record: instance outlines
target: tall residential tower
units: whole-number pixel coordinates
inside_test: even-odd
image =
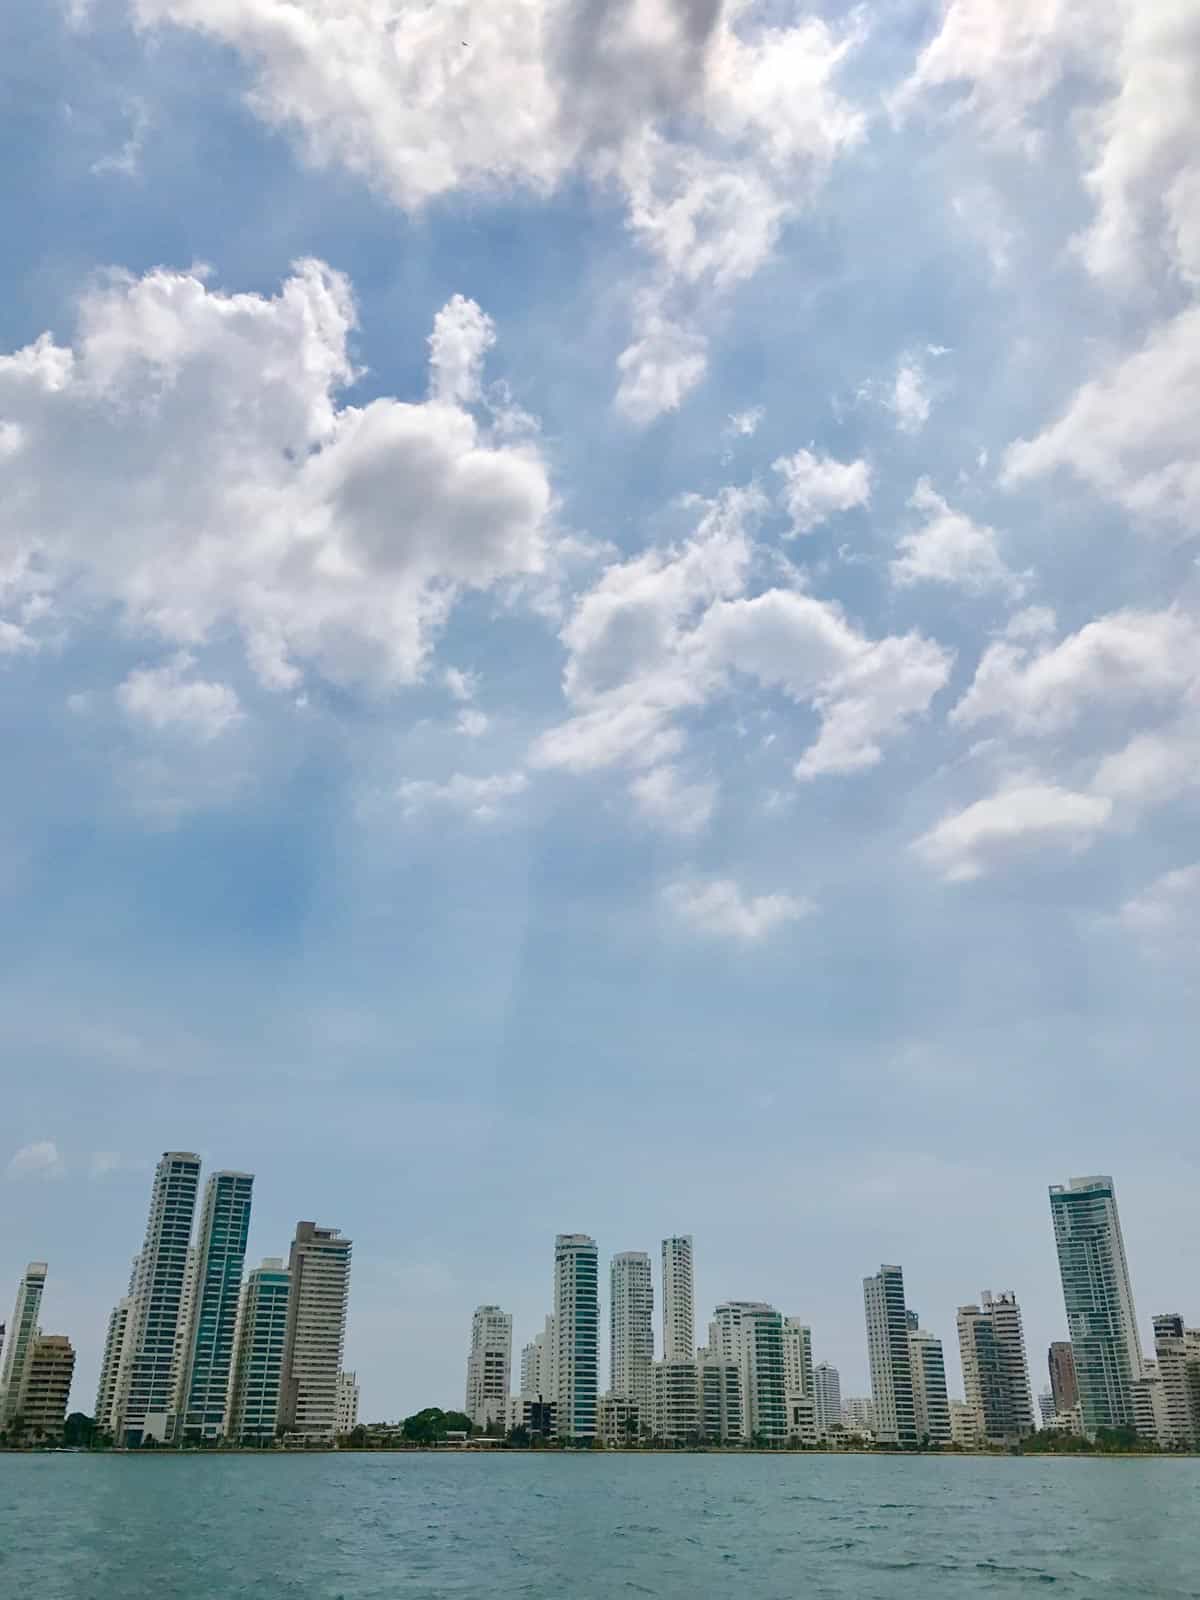
[[[980,1305],[967,1305],[959,1308],[957,1320],[965,1398],[975,1413],[979,1436],[994,1444],[1012,1444],[1034,1432],[1034,1414],[1020,1309],[1014,1293],[993,1294],[984,1290]]]
[[[876,1275],[864,1279],[864,1301],[871,1380],[876,1419],[875,1438],[880,1444],[913,1445],[918,1443],[903,1275],[901,1266],[884,1264]]]
[[[506,1426],[509,1399],[512,1335],[512,1316],[494,1305],[478,1306],[473,1315],[467,1366],[465,1412],[476,1426],[485,1429],[492,1425]]]
[[[653,1310],[653,1286],[650,1256],[644,1252],[624,1252],[613,1256],[610,1267],[610,1390],[613,1395],[638,1402],[640,1421],[649,1423],[652,1397],[652,1370],[654,1357]]]
[[[696,1356],[694,1299],[693,1246],[692,1235],[667,1237],[662,1243],[663,1333],[663,1359],[667,1361],[692,1361]]]
[[[599,1324],[598,1251],[594,1240],[585,1234],[559,1234],[555,1243],[556,1429],[560,1438],[577,1441],[593,1440],[596,1436],[599,1381]]]
[[[310,1221],[300,1221],[290,1250],[287,1328],[281,1375],[278,1426],[283,1433],[314,1441],[332,1441],[336,1431],[339,1375],[341,1371],[348,1305],[352,1243],[336,1229],[319,1227]]]
[[[48,1269],[46,1262],[29,1262],[18,1285],[16,1300],[0,1367],[0,1425],[12,1420],[18,1413],[33,1347],[39,1332],[38,1319]]]
[[[214,1440],[227,1432],[227,1406],[233,1366],[235,1333],[251,1209],[253,1176],[245,1173],[219,1172],[210,1175],[205,1188],[195,1260],[195,1279],[190,1307],[190,1319],[185,1340],[180,1389],[181,1420],[178,1435],[187,1440]]]

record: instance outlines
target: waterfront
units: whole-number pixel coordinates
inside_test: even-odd
[[[143,1600],[169,1593],[181,1600],[431,1600],[454,1596],[521,1596],[533,1600],[597,1600],[624,1592],[680,1600],[738,1591],[757,1600],[933,1600],[1015,1593],[1034,1584],[1066,1597],[1200,1595],[1200,1532],[1194,1514],[1200,1474],[1196,1460],[1068,1460],[787,1456],[456,1455],[97,1456],[0,1456],[0,1594],[21,1594],[35,1572],[38,1600]]]

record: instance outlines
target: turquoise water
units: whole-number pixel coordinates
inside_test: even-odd
[[[393,1597],[524,1596],[536,1600],[576,1600],[645,1595],[680,1600],[735,1595],[754,1600],[902,1600],[1040,1592],[1065,1597],[1200,1596],[1200,1463],[1193,1461],[1077,1461],[698,1456],[416,1455],[377,1456],[105,1458],[0,1455],[0,1595],[5,1600],[233,1600],[389,1600]]]

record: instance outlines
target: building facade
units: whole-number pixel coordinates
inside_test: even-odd
[[[110,1313],[94,1410],[95,1423],[98,1431],[111,1437],[114,1431],[116,1399],[122,1378],[122,1366],[126,1359],[129,1347],[128,1334],[133,1302],[131,1297],[125,1296],[119,1301]]]
[[[1142,1373],[1142,1356],[1131,1285],[1112,1177],[1093,1175],[1050,1187],[1050,1201],[1070,1340],[1073,1348],[1079,1400],[1085,1434],[1092,1436],[1102,1427],[1134,1426],[1131,1385]]]
[[[823,1439],[842,1429],[842,1405],[840,1389],[840,1375],[837,1368],[826,1362],[820,1362],[813,1368],[813,1393],[815,1405],[815,1418],[818,1435]]]
[[[178,1393],[181,1313],[185,1311],[185,1292],[191,1236],[200,1178],[200,1158],[191,1152],[165,1152],[157,1165],[143,1247],[137,1259],[128,1332],[130,1346],[127,1360],[123,1362],[114,1409],[114,1438],[127,1445],[138,1445],[145,1439],[166,1440],[173,1426]]]
[[[652,1396],[652,1368],[654,1359],[653,1306],[653,1285],[650,1256],[644,1252],[624,1252],[613,1257],[610,1268],[610,1390],[612,1395],[636,1401],[643,1419],[649,1420]]]
[[[785,1317],[783,1326],[785,1390],[789,1396],[813,1396],[812,1329],[796,1317]]]
[[[599,1398],[597,1405],[597,1437],[607,1448],[619,1448],[635,1445],[640,1437],[642,1418],[638,1403],[624,1396],[612,1394]]]
[[[952,1399],[949,1403],[949,1412],[952,1443],[960,1449],[971,1450],[978,1448],[983,1442],[976,1408],[968,1402]]]
[[[669,1361],[692,1361],[696,1355],[695,1334],[693,1242],[691,1235],[670,1237],[662,1241],[663,1335],[663,1359]]]
[[[1055,1414],[1066,1414],[1078,1404],[1078,1391],[1073,1348],[1069,1341],[1054,1341],[1048,1347],[1048,1370]]]
[[[0,1428],[19,1414],[23,1387],[32,1350],[38,1334],[38,1322],[48,1268],[46,1262],[29,1262],[18,1286],[13,1314],[9,1325],[0,1368]]]
[[[596,1410],[599,1393],[599,1326],[598,1251],[594,1240],[585,1234],[559,1234],[555,1246],[555,1335],[556,1421],[560,1438],[581,1443],[596,1438]]]
[[[943,1346],[940,1339],[918,1326],[909,1329],[909,1349],[915,1426],[918,1442],[940,1447],[952,1442]]]
[[[702,1434],[698,1365],[694,1360],[664,1360],[652,1363],[652,1435],[654,1439],[670,1443],[696,1442]]]
[[[723,1443],[741,1442],[745,1434],[742,1399],[742,1375],[739,1365],[704,1351],[698,1359],[696,1365],[700,1430],[706,1440]]]
[[[996,1295],[984,1290],[980,1304],[959,1307],[957,1322],[964,1388],[967,1403],[975,1407],[980,1436],[992,1444],[1013,1444],[1032,1433],[1035,1427],[1031,1391],[1020,1308],[1013,1292]]]
[[[350,1434],[358,1424],[360,1391],[355,1372],[343,1372],[338,1375],[336,1432],[340,1435]],[[507,1411],[498,1419],[502,1428],[507,1422]]]
[[[512,1316],[494,1305],[483,1305],[476,1308],[472,1320],[471,1338],[467,1364],[465,1411],[476,1427],[505,1427],[511,1384],[510,1378],[512,1334]]]
[[[1183,1317],[1175,1313],[1158,1315],[1153,1320],[1156,1366],[1161,1380],[1165,1415],[1165,1448],[1185,1450],[1200,1450],[1200,1329],[1190,1329],[1185,1326]]]
[[[235,1336],[252,1202],[253,1176],[247,1173],[216,1172],[207,1179],[201,1211],[188,1330],[185,1344],[179,1436],[188,1441],[216,1440],[227,1432],[227,1411],[233,1367]]]
[[[279,1428],[285,1434],[312,1441],[331,1441],[336,1431],[338,1376],[342,1369],[351,1269],[352,1241],[342,1236],[339,1230],[320,1227],[309,1221],[299,1222],[289,1256],[289,1286],[286,1335],[280,1385]]]
[[[281,1258],[267,1258],[249,1273],[241,1296],[230,1407],[229,1436],[243,1444],[265,1444],[275,1440],[279,1419],[280,1387],[287,1334],[290,1275]]]
[[[38,1335],[32,1341],[25,1366],[18,1411],[23,1420],[27,1438],[50,1442],[61,1439],[69,1400],[75,1362],[75,1352],[69,1339],[62,1335]]]
[[[873,1399],[876,1419],[874,1437],[879,1443],[908,1446],[918,1443],[917,1435],[903,1274],[900,1266],[884,1264],[877,1274],[864,1279],[864,1304]]]

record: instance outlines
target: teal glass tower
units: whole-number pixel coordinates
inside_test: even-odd
[[[290,1275],[281,1258],[268,1258],[248,1275],[242,1299],[234,1376],[227,1436],[245,1444],[268,1444],[275,1438],[279,1419],[280,1386],[287,1330]]]
[[[253,1175],[236,1172],[216,1172],[209,1177],[204,1194],[197,1245],[196,1282],[186,1352],[179,1433],[187,1441],[214,1440],[226,1434],[227,1405],[233,1361],[236,1326],[251,1211]]]

